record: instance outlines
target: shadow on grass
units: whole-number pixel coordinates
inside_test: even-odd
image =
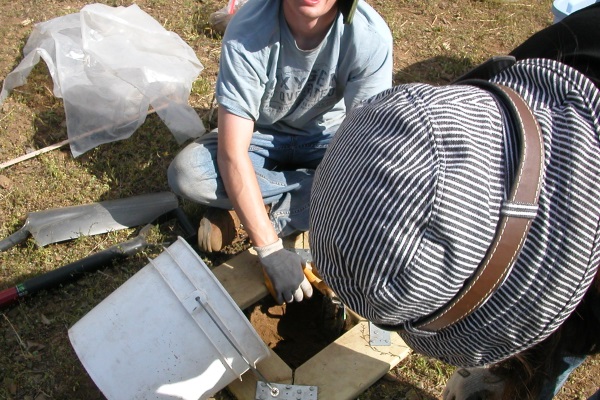
[[[425,83],[437,85],[441,85],[448,84],[477,65],[472,60],[461,58],[457,58],[442,56],[437,56],[413,64],[396,72],[394,76],[394,85],[406,83]]]

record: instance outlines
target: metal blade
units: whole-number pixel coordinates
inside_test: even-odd
[[[161,215],[176,208],[179,204],[176,195],[171,192],[159,192],[121,199],[111,200],[83,205],[59,208],[29,213],[27,217],[27,224],[31,234],[39,246],[44,246],[48,244],[77,238],[81,236],[89,236],[146,224],[151,222]]]

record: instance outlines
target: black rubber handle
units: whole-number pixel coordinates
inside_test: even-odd
[[[107,249],[91,255],[82,259],[30,279],[14,287],[0,292],[0,308],[15,302],[20,298],[55,286],[78,278],[85,273],[94,272],[104,266],[106,266],[115,260],[125,258],[135,254],[147,247],[146,235],[152,225],[148,225],[141,230],[139,235],[130,240],[113,246]]]
[[[5,251],[20,243],[24,241],[29,237],[30,233],[27,227],[25,226],[20,229],[6,238],[1,240],[0,241],[0,251]]]
[[[105,250],[99,252],[36,277],[30,279],[22,284],[29,295],[30,294],[76,279],[85,273],[94,272],[101,268],[110,264],[115,260],[125,258],[142,250],[147,244],[144,237],[137,236],[129,241],[113,246]]]

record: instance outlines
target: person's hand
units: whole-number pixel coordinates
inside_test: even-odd
[[[453,374],[448,381],[442,395],[444,400],[501,400],[504,391],[505,381],[500,377],[492,373],[487,368],[459,368]]]
[[[312,286],[305,277],[303,270],[302,260],[300,256],[294,252],[284,249],[281,238],[276,242],[267,246],[255,247],[264,270],[274,290],[276,299],[279,304],[285,302],[289,303],[294,301],[299,302],[312,296]]]

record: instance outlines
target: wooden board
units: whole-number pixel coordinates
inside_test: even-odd
[[[409,354],[410,350],[396,333],[391,333],[391,346],[370,346],[369,341],[369,323],[349,310],[349,316],[356,325],[343,335],[294,371],[276,354],[270,349],[271,356],[257,364],[257,368],[269,382],[318,386],[318,400],[332,400],[355,399]],[[269,294],[265,284],[261,265],[255,252],[251,249],[238,255],[227,262],[213,269],[214,274],[241,309],[245,309],[256,303]],[[238,400],[251,400],[255,397],[257,379],[251,370],[242,375],[242,380],[236,380],[227,387]],[[308,248],[308,235],[300,235],[293,240],[286,243],[287,247]]]
[[[268,295],[268,291],[264,283],[262,268],[256,254],[251,250],[246,250],[225,263],[211,270],[238,306],[243,310],[256,303]]]
[[[263,360],[257,364],[257,369],[265,378],[270,383],[293,383],[293,371],[277,354],[270,350],[270,355],[267,359]],[[254,400],[256,391],[257,378],[251,370],[242,375],[242,380],[237,380],[231,383],[228,388],[233,395],[239,400]]]
[[[309,249],[309,245],[308,232],[304,232],[304,233],[294,236],[283,238],[283,244],[285,248],[286,248]]]
[[[318,387],[318,400],[334,400],[355,399],[363,392],[383,376],[403,359],[410,354],[410,350],[396,332],[391,333],[391,346],[370,346],[369,341],[369,327],[367,321],[362,320],[350,330],[301,366],[296,369],[294,375],[294,384],[316,386]]]
[[[238,306],[242,309],[244,309],[256,303],[269,294],[264,282],[264,278],[261,265],[257,255],[253,249],[249,249],[239,254],[228,261],[211,270]],[[284,244],[286,246],[296,248],[308,248],[308,234],[304,233],[295,237],[285,239]]]
[[[213,269],[212,271],[236,304],[243,310],[247,308],[261,300],[269,294],[265,283],[261,265],[257,255],[252,248],[241,253],[224,263]],[[284,244],[289,247],[297,248],[301,249],[308,248],[308,234],[306,233],[294,237],[285,239]]]

